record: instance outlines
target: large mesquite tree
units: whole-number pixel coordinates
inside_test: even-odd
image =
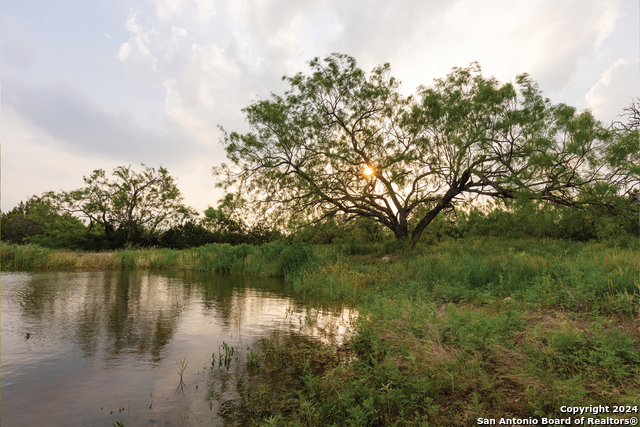
[[[390,75],[390,65],[378,66],[367,76],[350,56],[334,54],[321,61],[317,58],[310,62],[311,75],[299,74],[285,79],[290,88],[282,97],[274,94],[267,100],[257,101],[244,109],[251,131],[245,134],[226,133],[223,142],[231,163],[213,169],[221,187],[239,189],[244,197],[254,201],[262,213],[312,221],[338,215],[369,218],[386,226],[399,238],[411,237],[413,245],[436,216],[467,197],[484,196],[497,198],[532,197],[566,205],[596,203],[596,199],[581,197],[603,181],[616,188],[616,179],[628,182],[628,174],[621,177],[622,166],[613,171],[604,161],[613,133],[601,125],[588,111],[579,113],[574,107],[553,104],[542,96],[535,82],[526,74],[517,76],[515,83],[504,83],[482,76],[479,65],[455,69],[429,87],[419,87],[413,96],[403,96],[399,91],[400,83]],[[624,156],[616,156],[624,164]]]

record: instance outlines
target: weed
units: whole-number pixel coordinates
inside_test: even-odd
[[[219,348],[219,366],[224,365],[228,369],[231,363],[235,349],[227,344],[224,340],[223,343]]]
[[[247,346],[247,350],[250,350],[250,352],[247,356],[247,366],[250,368],[256,368],[260,366],[260,358],[258,354],[257,354],[252,350],[248,347]]]
[[[184,372],[188,364],[186,360],[186,356],[182,359],[176,360],[176,364],[178,365],[178,372],[180,379],[179,386],[178,384],[178,389],[182,392],[184,388],[186,385],[184,382],[183,378]]]

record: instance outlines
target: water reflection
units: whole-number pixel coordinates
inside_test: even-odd
[[[125,420],[125,425],[193,425],[205,421],[210,425],[221,425],[219,402],[237,398],[237,381],[246,375],[246,348],[269,334],[315,338],[339,344],[349,332],[350,320],[356,313],[338,302],[322,300],[306,301],[294,295],[288,286],[276,279],[188,272],[102,271],[94,272],[2,273],[1,373],[2,421],[4,425],[20,426],[45,425],[111,425],[117,420]],[[224,343],[237,349],[231,373],[212,377],[212,353],[218,353]],[[179,380],[176,361],[186,357],[189,363],[183,374],[188,393],[181,395],[174,393]],[[207,377],[207,388],[223,395],[215,404],[203,391],[205,383],[194,389]]]

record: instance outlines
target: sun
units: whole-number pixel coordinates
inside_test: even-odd
[[[366,166],[363,171],[363,174],[367,176],[369,176],[373,174],[373,169],[371,167],[367,166]]]

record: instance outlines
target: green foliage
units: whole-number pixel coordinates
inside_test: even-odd
[[[2,223],[1,227],[2,241],[9,243],[28,244],[36,244],[44,247],[91,250],[101,245],[101,238],[97,230],[89,231],[81,221],[70,214],[58,210],[55,204],[49,198],[33,196],[25,202],[21,203],[9,212],[2,214]]]
[[[182,249],[202,246],[210,243],[219,242],[216,235],[203,226],[192,221],[188,221],[184,223],[174,226],[162,233],[158,240],[159,246],[175,249]]]
[[[28,210],[23,202],[19,202],[21,203],[9,212],[1,214],[1,231],[2,241],[9,243],[22,243],[23,239],[29,237],[40,234],[44,231],[40,223],[29,216]]]
[[[248,349],[251,352],[247,354],[247,366],[250,368],[258,368],[260,365],[260,356],[252,350]]]
[[[570,378],[578,374],[594,381],[612,379],[619,382],[638,371],[632,367],[640,366],[640,357],[636,348],[636,344],[632,338],[617,329],[604,329],[602,323],[594,325],[594,337],[588,337],[583,331],[575,330],[559,331],[550,337],[549,343],[551,352],[545,362],[552,367],[557,374],[565,378]]]
[[[640,230],[638,216],[623,210],[603,210],[586,207],[581,209],[548,203],[525,200],[507,201],[501,206],[495,206],[490,210],[481,210],[473,206],[468,212],[460,211],[453,215],[443,216],[433,223],[431,229],[426,232],[424,241],[432,243],[451,238],[480,237],[484,236],[513,238],[564,239],[583,242],[597,240],[625,247],[635,247],[640,237]]]
[[[355,218],[350,221],[344,222],[336,218],[329,218],[318,223],[305,226],[296,231],[291,240],[295,242],[302,242],[316,244],[330,244],[337,248],[345,254],[354,255],[372,254],[380,256],[400,250],[402,246],[393,237],[383,226],[367,218]]]
[[[520,331],[525,326],[523,321],[519,317],[518,313],[512,310],[508,310],[504,313],[499,315],[494,318],[489,318],[479,313],[474,313],[470,312],[462,313],[453,306],[448,313],[449,315],[447,320],[442,326],[442,332],[443,342],[448,343],[452,343],[464,348],[468,348],[472,351],[486,351],[488,345],[494,344],[503,345],[509,347],[515,333]]]
[[[217,208],[209,207],[204,213],[205,216],[201,222],[203,226],[210,230],[216,237],[216,242],[233,243],[237,243],[242,241],[247,228],[241,216],[241,212],[245,205],[244,200],[238,196],[227,192],[224,198],[221,199]]]

